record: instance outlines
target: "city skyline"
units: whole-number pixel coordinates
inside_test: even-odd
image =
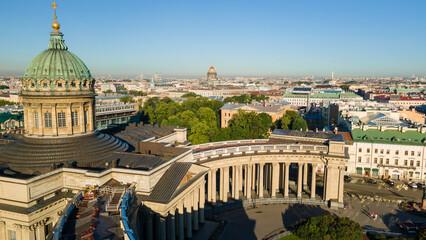
[[[140,3],[135,1],[127,4],[112,1],[87,3],[82,1],[65,2],[58,1],[58,22],[71,51],[80,56],[92,71],[93,75],[150,75],[160,71],[164,76],[187,77],[205,76],[211,62],[216,66],[219,76],[329,76],[333,70],[337,76],[399,76],[426,76],[426,61],[423,57],[426,52],[426,47],[422,42],[426,34],[420,30],[425,26],[426,20],[421,17],[421,10],[426,4],[421,1],[400,2],[390,1],[343,3],[335,1],[324,3],[309,1],[297,3],[270,1],[266,4],[236,1],[232,3],[221,1],[215,3],[185,2]],[[25,68],[40,49],[46,49],[53,13],[40,16],[35,13],[42,11],[49,11],[46,2],[21,1],[4,3],[5,13],[0,16],[0,21],[7,22],[13,20],[15,24],[1,24],[0,31],[6,33],[0,41],[0,75],[23,75]],[[28,45],[28,36],[32,43]]]

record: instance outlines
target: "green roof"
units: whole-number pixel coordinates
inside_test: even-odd
[[[410,145],[426,146],[426,134],[415,131],[408,131],[404,133],[399,131],[391,130],[384,131],[376,130],[372,130],[372,129],[364,131],[359,129],[354,129],[356,130],[352,130],[352,135],[354,142],[365,142],[387,144]]]

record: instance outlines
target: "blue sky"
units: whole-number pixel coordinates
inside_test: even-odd
[[[209,1],[199,0],[142,1],[92,0],[57,0],[58,21],[69,49],[83,60],[94,75],[149,75],[160,71],[165,76],[203,76],[212,62],[221,76],[325,76],[334,71],[336,76],[395,76],[426,75],[426,0],[342,0],[260,0],[256,1],[224,0]],[[53,15],[50,0],[0,1],[0,75],[22,74],[31,60],[47,47]]]

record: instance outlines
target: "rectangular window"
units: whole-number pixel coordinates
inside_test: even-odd
[[[421,152],[419,150],[417,156],[421,157],[419,156],[421,156]]]
[[[39,119],[38,112],[34,112],[34,116],[33,114],[34,118],[34,125],[33,123],[34,127],[38,128],[36,127],[38,127],[38,123]]]
[[[407,166],[408,165],[408,161],[406,160],[404,160],[404,165]]]
[[[367,153],[370,153],[370,148],[367,148]]]
[[[59,112],[58,115],[58,127],[66,127],[66,116],[64,112]]]
[[[414,160],[412,160],[411,159],[410,164],[411,167],[414,166]]]
[[[378,153],[378,149],[376,149],[375,148],[374,153]]]
[[[86,126],[88,122],[87,117],[87,111],[84,111],[84,123]]]
[[[388,150],[390,149],[386,150],[386,154],[390,154],[390,150]]]
[[[374,159],[374,163],[377,164],[377,160],[379,159],[375,158]]]
[[[417,167],[420,167],[420,161],[417,161]]]
[[[398,165],[398,159],[395,159],[395,165]]]
[[[389,165],[389,159],[387,157],[386,162],[386,164]]]
[[[47,128],[51,128],[52,126],[52,114],[50,113],[46,113],[48,112],[44,113],[44,117],[45,127]]]
[[[411,156],[414,156],[414,151],[411,151]]]
[[[380,164],[383,164],[383,158],[380,158]]]
[[[72,126],[77,126],[79,125],[78,118],[78,113],[79,112],[75,111],[71,113],[72,117]]]
[[[382,148],[380,151],[380,154],[383,154],[384,152],[384,150]]]
[[[361,153],[362,152],[362,148],[359,148],[359,152]]]
[[[407,156],[408,155],[408,151],[405,151],[405,155]]]
[[[395,153],[397,155],[399,155],[399,150],[396,150]]]
[[[358,158],[358,162],[361,163],[361,159],[363,158],[359,157]]]

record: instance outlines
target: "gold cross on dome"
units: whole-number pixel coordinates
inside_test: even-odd
[[[54,21],[56,22],[57,17],[56,14],[56,7],[58,6],[53,0],[53,4],[51,6],[53,7],[54,11]]]

